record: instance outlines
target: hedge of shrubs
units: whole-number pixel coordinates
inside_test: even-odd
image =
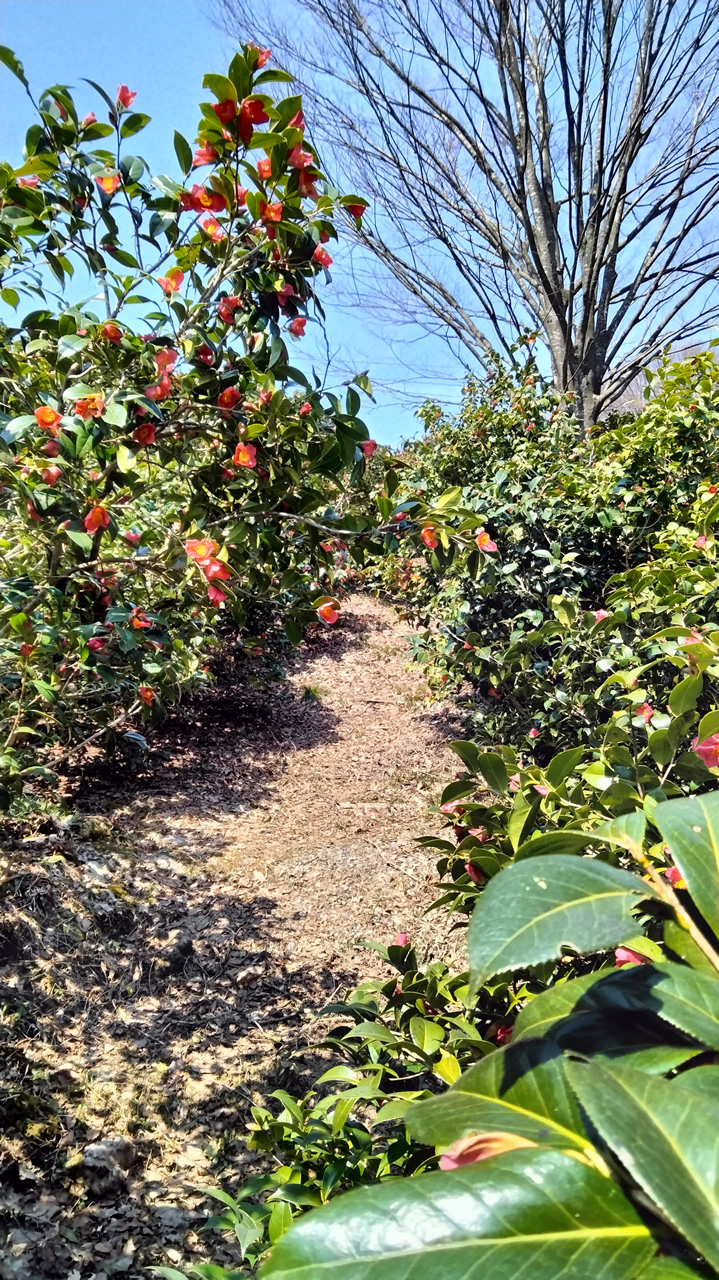
[[[607,420],[586,439],[537,370],[526,342],[526,366],[517,374],[497,366],[487,382],[470,381],[458,419],[426,405],[424,439],[393,459],[376,500],[390,531],[373,573],[407,616],[424,629],[415,650],[436,693],[448,688],[465,699],[474,739],[451,744],[464,770],[439,798],[447,832],[421,842],[437,850],[440,881],[434,906],[468,929],[468,972],[452,975],[441,962],[423,963],[404,934],[381,952],[394,972],[385,983],[367,983],[331,1009],[338,1022],[327,1041],[340,1058],[303,1101],[282,1094],[255,1111],[251,1145],[274,1154],[275,1168],[229,1197],[213,1225],[235,1230],[248,1265],[265,1258],[261,1276],[375,1280],[398,1276],[500,1279],[520,1275],[666,1280],[719,1274],[713,1126],[719,1118],[719,858],[719,702],[715,682],[719,667],[714,530],[719,513],[719,373],[711,352],[665,366],[649,379],[647,406],[638,416]]]

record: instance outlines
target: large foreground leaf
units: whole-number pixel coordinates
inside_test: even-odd
[[[640,899],[655,895],[654,891],[636,876],[593,859],[546,855],[528,859],[505,868],[490,881],[474,909],[469,927],[469,953],[473,984],[478,987],[492,976],[560,957],[565,947],[584,954],[620,944],[636,932],[636,923],[631,914]]]
[[[591,1121],[632,1178],[644,1189],[667,1219],[714,1266],[719,1268],[719,1101],[713,1102],[708,1094],[701,1095],[682,1085],[681,1079],[668,1081],[623,1067],[575,1060],[566,1064],[567,1075]]]
[[[657,806],[651,820],[660,830],[698,908],[713,931],[719,934],[719,793],[715,792],[699,797],[675,800]]]
[[[467,1135],[484,1131],[501,1131],[510,1132],[535,1142],[562,1148],[590,1146],[573,1093],[565,1078],[561,1054],[554,1044],[537,1040],[528,1040],[516,1045],[512,1044],[489,1055],[470,1069],[444,1094],[416,1103],[408,1112],[407,1121],[411,1134],[421,1142],[445,1147]]]
[[[600,1013],[654,1015],[692,1037],[700,1044],[719,1050],[719,976],[712,977],[675,963],[664,962],[657,965],[638,965],[619,970],[587,975],[564,983],[540,995],[522,1010],[516,1024],[514,1039],[547,1034],[560,1018]]]
[[[553,1151],[518,1150],[450,1173],[428,1174],[357,1190],[302,1218],[277,1244],[261,1273],[263,1280],[411,1280],[511,1280],[525,1275],[533,1280],[579,1280],[602,1276],[602,1280],[631,1280],[655,1252],[655,1243],[618,1186],[581,1161]]]

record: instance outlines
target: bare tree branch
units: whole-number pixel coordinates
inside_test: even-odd
[[[538,329],[547,343],[557,386],[576,393],[581,415],[590,424],[668,343],[706,335],[719,313],[719,0],[259,0],[214,0],[228,29],[235,36],[266,35],[280,61],[296,74],[310,104],[311,136],[335,182],[373,199],[372,216],[356,235],[424,312],[428,328],[462,345],[473,362],[498,345],[510,356],[518,328]]]

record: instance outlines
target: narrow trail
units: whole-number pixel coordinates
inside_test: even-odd
[[[143,776],[135,780],[107,769],[81,793],[83,812],[67,837],[40,837],[24,849],[0,962],[0,987],[29,1003],[10,1057],[22,1080],[29,1070],[45,1072],[38,1100],[53,1110],[52,1131],[33,1135],[11,1125],[2,1160],[12,1176],[7,1208],[18,1223],[14,1257],[0,1264],[0,1277],[98,1279],[118,1273],[140,1280],[148,1263],[179,1265],[205,1257],[209,1243],[195,1234],[207,1211],[197,1187],[252,1173],[255,1157],[243,1144],[250,1106],[278,1086],[301,1087],[312,1079],[317,1010],[363,978],[388,972],[361,940],[392,941],[397,932],[407,932],[423,954],[462,965],[462,935],[452,934],[442,913],[423,914],[433,895],[435,855],[414,845],[413,838],[438,827],[426,810],[456,770],[444,743],[459,731],[443,711],[425,704],[422,677],[408,668],[407,631],[389,606],[359,595],[345,605],[341,627],[324,630],[291,660],[288,678],[267,695],[220,684],[172,717]],[[85,1156],[87,1145],[118,1136],[130,1139],[124,1170],[93,1168]]]

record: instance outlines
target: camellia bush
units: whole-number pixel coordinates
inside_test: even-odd
[[[365,519],[339,520],[332,503],[361,473],[376,447],[360,417],[360,392],[372,392],[365,375],[339,399],[295,364],[308,325],[323,322],[317,287],[328,279],[337,218],[361,220],[366,202],[331,188],[307,139],[300,97],[280,95],[290,75],[269,65],[270,51],[248,46],[234,56],[226,75],[207,74],[195,147],[175,132],[176,174],[154,174],[128,147],[148,123],[139,91],[122,84],[113,96],[87,81],[95,111],[78,108],[67,86],[55,85],[40,94],[20,165],[0,164],[0,512],[0,769],[4,807],[29,777],[52,778],[47,769],[91,739],[112,747],[122,737],[143,741],[126,723],[152,722],[182,689],[207,680],[207,661],[221,618],[231,619],[248,660],[260,655],[268,620],[296,645],[310,622],[332,625],[339,615],[333,587],[338,537],[373,532]],[[32,95],[19,60],[3,47],[0,59]]]
[[[441,1095],[416,1102],[404,1113],[409,1133],[418,1144],[435,1146],[439,1171],[359,1189],[302,1219],[277,1242],[261,1275],[381,1280],[402,1274],[463,1280],[474,1272],[490,1280],[505,1280],[530,1268],[537,1280],[601,1275],[609,1280],[675,1280],[719,1274],[719,1227],[715,1206],[714,1124],[719,1118],[719,955],[717,951],[719,795],[658,803],[649,820],[640,812],[613,821],[596,837],[624,850],[626,865],[538,850],[500,871],[480,898],[470,919],[469,952],[474,989],[496,975],[513,975],[540,964],[554,967],[567,950],[581,956],[615,946],[618,968],[590,967],[584,974],[572,972],[521,1006],[511,1039],[471,1068]],[[658,842],[665,842],[673,874],[664,877],[642,850],[648,821]],[[660,939],[653,959],[629,945],[640,919],[650,920]]]
[[[413,646],[433,691],[467,689],[478,741],[523,743],[544,764],[559,750],[580,743],[597,748],[615,711],[621,672],[648,672],[644,701],[657,709],[666,700],[677,677],[670,664],[659,664],[652,637],[670,624],[713,627],[716,621],[715,527],[719,478],[717,387],[719,369],[711,352],[664,365],[649,381],[646,408],[630,422],[614,418],[581,437],[571,413],[544,384],[530,356],[525,367],[468,384],[463,409],[456,419],[445,417],[435,405],[425,406],[425,437],[394,461],[400,484],[448,513],[430,532],[422,558],[399,534],[394,552],[377,567],[381,581],[420,630]],[[472,511],[476,538],[454,538],[455,528],[470,529]],[[468,512],[463,526],[450,517],[457,506]]]

